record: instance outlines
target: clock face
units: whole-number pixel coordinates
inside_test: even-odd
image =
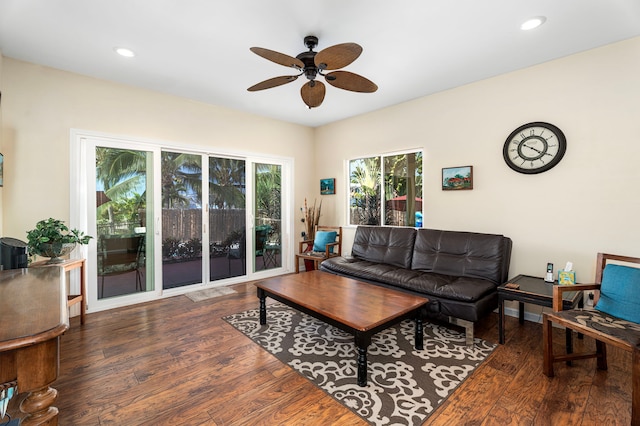
[[[506,163],[510,168],[520,173],[529,174],[534,174],[546,171],[558,164],[564,155],[566,150],[566,139],[562,131],[557,127],[551,124],[542,122],[534,122],[520,126],[511,133],[506,140],[503,149],[503,156]]]

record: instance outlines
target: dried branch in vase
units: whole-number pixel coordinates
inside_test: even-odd
[[[315,236],[315,229],[318,224],[321,212],[322,200],[317,208],[315,200],[312,207],[308,207],[307,200],[305,197],[304,203],[304,207],[301,209],[303,216],[302,222],[303,221],[306,227],[305,232],[305,240],[313,240]]]

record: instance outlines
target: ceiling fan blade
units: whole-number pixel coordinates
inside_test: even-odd
[[[304,64],[301,60],[288,55],[271,50],[263,48],[257,47],[251,47],[250,50],[256,54],[266,59],[276,63],[284,66],[302,69],[304,68]]]
[[[343,43],[326,48],[316,54],[314,61],[317,67],[322,70],[333,70],[345,67],[357,59],[363,50],[361,46],[355,43]]]
[[[333,86],[342,89],[356,92],[369,93],[375,92],[378,88],[376,84],[366,78],[354,73],[346,71],[335,71],[325,75],[326,81]]]
[[[306,105],[310,108],[312,108],[320,106],[324,100],[326,89],[325,85],[321,81],[312,80],[302,86],[301,91],[301,96]]]
[[[289,83],[295,81],[299,76],[280,76],[273,78],[269,79],[256,84],[246,89],[251,92],[256,91],[267,89],[275,87]]]

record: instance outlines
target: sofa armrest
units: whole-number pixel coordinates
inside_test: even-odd
[[[594,290],[599,291],[600,287],[600,284],[586,284],[564,285],[553,285],[553,299],[552,308],[554,312],[562,311],[563,307],[562,297],[565,292],[583,291],[588,290]],[[597,302],[597,298],[593,303]]]

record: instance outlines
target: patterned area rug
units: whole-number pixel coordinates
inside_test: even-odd
[[[329,394],[338,401],[371,424],[378,425],[419,425],[483,362],[497,346],[476,338],[473,347],[466,347],[464,334],[425,321],[424,333],[425,337],[424,350],[416,351],[413,346],[415,323],[408,320],[375,335],[368,349],[368,383],[366,387],[357,386],[356,349],[353,336],[323,322],[279,303],[267,305],[267,325],[260,326],[258,308],[222,318]]]
[[[227,287],[219,287],[215,288],[212,288],[191,292],[184,294],[193,301],[197,302],[220,296],[229,294],[236,293],[236,291]]]

